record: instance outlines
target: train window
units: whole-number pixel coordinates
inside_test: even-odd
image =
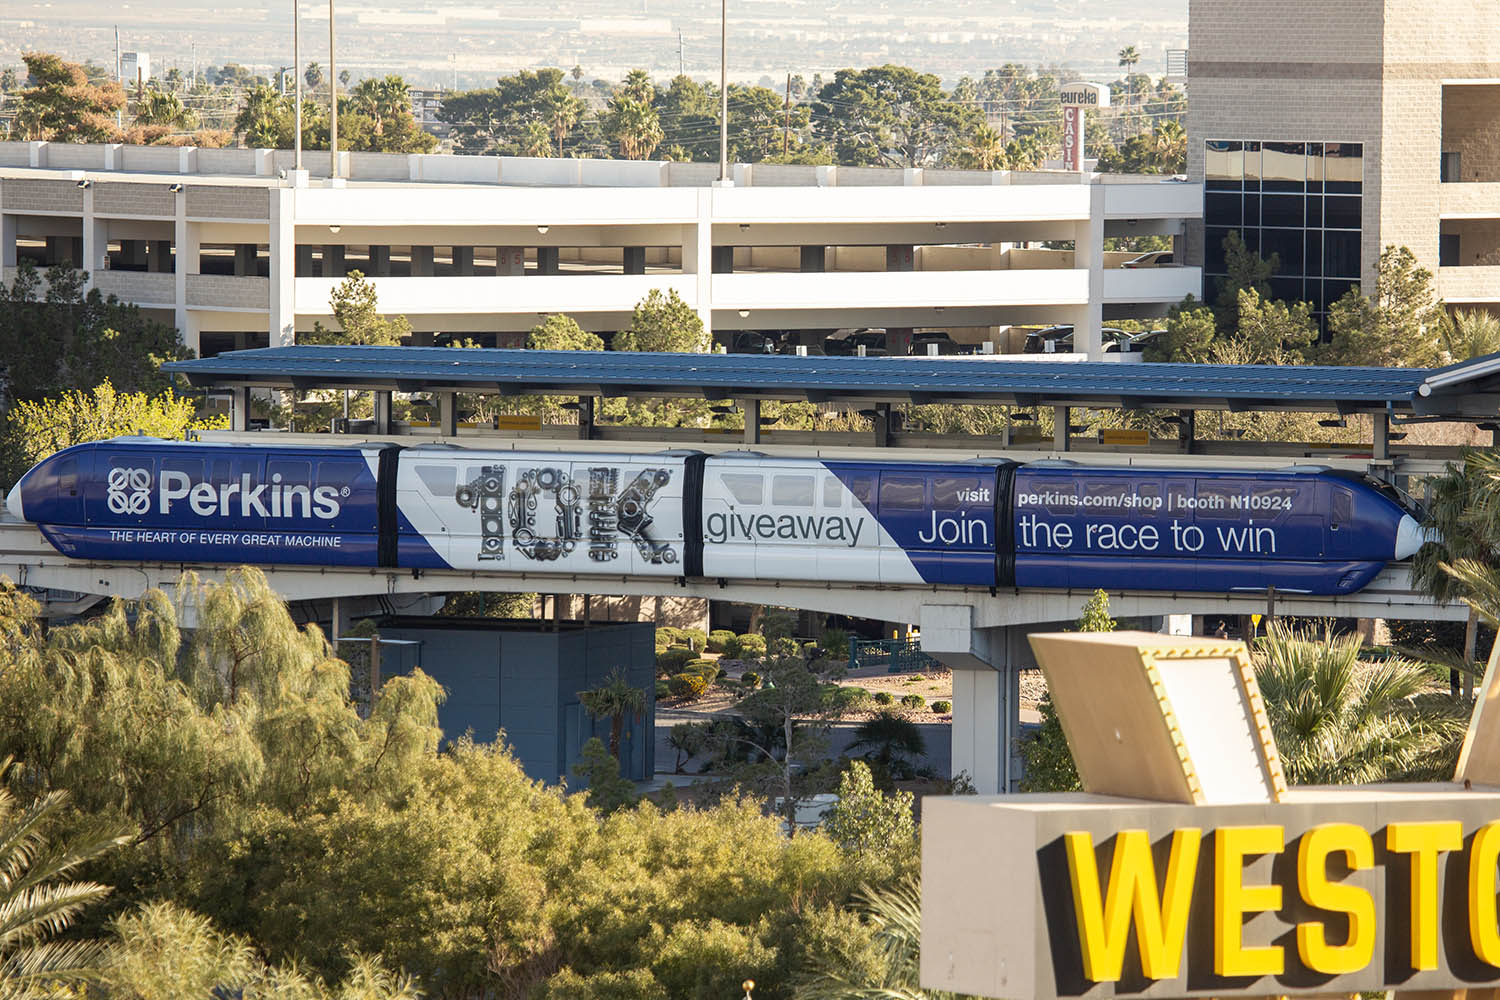
[[[737,503],[750,505],[759,505],[763,503],[763,476],[757,473],[723,473],[720,478],[724,486]]]
[[[1163,493],[1161,484],[1153,482],[1149,483],[1137,483],[1136,492],[1138,499],[1135,510],[1139,514],[1147,516],[1163,512],[1164,506]]]
[[[1197,484],[1195,512],[1196,519],[1236,519],[1243,516],[1244,487],[1237,485],[1201,483]]]
[[[1076,482],[1071,479],[1060,479],[1055,481],[1042,480],[1037,483],[1037,492],[1042,496],[1042,505],[1051,515],[1072,515],[1078,511]]]
[[[1336,529],[1348,524],[1352,518],[1352,504],[1353,496],[1350,490],[1335,488],[1332,492],[1332,503],[1331,526]]]
[[[772,477],[772,504],[779,506],[795,506],[812,507],[814,502],[814,477],[799,475],[777,475]]]
[[[843,504],[844,486],[836,477],[830,476],[824,478],[822,503],[823,507],[833,509],[841,508]]]
[[[851,477],[848,484],[850,492],[857,501],[868,508],[874,501],[874,474],[862,474]]]
[[[450,498],[455,495],[457,488],[457,466],[449,465],[419,465],[414,469],[423,486],[435,497]]]
[[[77,459],[69,458],[59,462],[56,469],[58,483],[59,495],[66,497],[74,497],[78,495]]]
[[[973,503],[979,495],[980,485],[978,477],[946,477],[940,476],[933,479],[933,506],[939,509],[952,510]]]
[[[347,489],[351,490],[360,473],[362,468],[361,464],[347,461],[323,461],[319,463],[317,485],[336,488],[340,490]]]
[[[889,510],[920,510],[924,507],[925,495],[925,479],[915,476],[897,476],[883,475],[881,479],[879,505],[882,512]]]
[[[1092,515],[1119,515],[1129,512],[1130,485],[1126,480],[1110,478],[1085,480],[1083,484],[1083,496],[1081,505],[1084,511]]]

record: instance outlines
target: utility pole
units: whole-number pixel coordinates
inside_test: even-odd
[[[784,119],[783,142],[783,156],[785,157],[789,150],[790,100],[791,75],[788,71],[786,85],[786,93],[784,107],[785,112]]]
[[[118,25],[114,25],[115,53],[115,78],[123,92],[122,66]],[[117,111],[117,128],[123,128],[123,105]]]
[[[300,15],[299,0],[293,0],[292,11],[294,42],[294,151],[294,170],[302,171],[302,84],[303,80],[300,50]]]
[[[720,168],[719,179],[721,183],[729,183],[727,144],[728,101],[727,90],[727,0],[721,0],[721,113],[720,142]]]
[[[684,64],[684,37],[683,32],[679,29],[679,76],[685,75]]]
[[[335,33],[334,0],[329,0],[329,12],[330,64],[329,69],[330,91],[330,178],[338,178],[338,140],[337,91],[338,81],[335,57]]]

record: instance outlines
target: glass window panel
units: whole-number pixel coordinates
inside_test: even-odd
[[[849,483],[850,492],[857,501],[868,508],[874,498],[874,473],[852,476]]]
[[[1261,142],[1244,142],[1243,147],[1243,157],[1245,184],[1246,190],[1255,190],[1261,186],[1262,168]]]
[[[1243,177],[1242,143],[1219,140],[1210,140],[1205,143],[1205,158],[1206,186],[1210,189],[1240,189]]]
[[[748,473],[724,473],[721,477],[724,486],[737,502],[742,504],[757,505],[763,503],[763,475]]]
[[[958,509],[963,505],[960,499],[960,494],[976,495],[979,489],[979,480],[974,477],[944,477],[940,476],[933,479],[933,506],[939,509],[948,510]]]
[[[1237,193],[1209,193],[1205,195],[1205,226],[1238,227],[1242,224],[1242,196]]]
[[[1357,281],[1345,280],[1331,280],[1323,282],[1323,294],[1326,307],[1330,307],[1357,285]]]
[[[812,507],[814,502],[814,476],[778,475],[773,477],[772,488],[772,503],[778,506],[789,506]]]
[[[1262,196],[1262,225],[1269,226],[1295,228],[1301,229],[1305,226],[1304,213],[1304,198],[1299,195],[1268,195]]]
[[[1262,189],[1268,191],[1300,192],[1304,189],[1306,169],[1305,158],[1305,143],[1268,142],[1263,144],[1261,152],[1262,164]]]
[[[1305,250],[1304,257],[1307,275],[1322,275],[1322,237],[1320,232],[1310,229],[1305,234]]]
[[[1325,148],[1325,190],[1329,192],[1350,193],[1360,193],[1362,189],[1362,143],[1326,143]]]
[[[1244,198],[1244,225],[1252,227],[1259,226],[1261,222],[1261,195],[1257,193],[1245,193]]]
[[[1262,233],[1262,256],[1268,258],[1274,253],[1278,259],[1278,263],[1274,273],[1288,277],[1304,275],[1303,231],[1291,229],[1264,229]]]
[[[880,509],[882,513],[891,510],[919,510],[923,508],[925,500],[925,480],[919,477],[895,476],[882,475],[880,485]]]
[[[824,479],[822,506],[826,508],[841,508],[843,504],[844,489],[841,482],[835,477],[830,476]]]
[[[1273,277],[1270,281],[1272,298],[1278,300],[1286,302],[1298,302],[1303,300],[1303,280],[1299,277]]]
[[[1316,195],[1310,195],[1305,199],[1306,224],[1309,229],[1321,228],[1323,224],[1323,197]]]
[[[1328,231],[1324,232],[1324,275],[1328,277],[1358,279],[1360,272],[1360,250],[1361,238],[1359,232]]]
[[[1194,514],[1196,520],[1204,520],[1238,518],[1244,517],[1242,509],[1236,506],[1243,498],[1245,488],[1235,485],[1214,484],[1198,481],[1196,491],[1197,509]]]
[[[1324,156],[1322,143],[1307,143],[1307,189],[1309,193],[1323,191],[1324,175]]]
[[[1225,228],[1205,228],[1205,270],[1211,274],[1221,274],[1226,273],[1226,258],[1223,242],[1233,230]]]
[[[1361,197],[1329,196],[1324,199],[1324,227],[1328,229],[1361,229]]]
[[[452,498],[457,489],[457,468],[452,465],[422,465],[416,467],[417,476],[430,493],[435,496],[447,499]]]

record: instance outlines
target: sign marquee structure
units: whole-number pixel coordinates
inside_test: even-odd
[[[1452,992],[1500,987],[1500,705],[1500,681],[1493,653],[1453,783],[1287,788],[1243,644],[1132,633],[1031,636],[1086,791],[1082,794],[931,798],[924,801],[922,986],[1015,1000],[1063,1000],[1067,998],[1319,995],[1382,990]]]
[[[1081,171],[1083,167],[1083,156],[1085,132],[1085,110],[1102,108],[1110,106],[1110,89],[1106,84],[1075,82],[1061,86],[1060,96],[1063,113],[1063,169],[1071,171]]]

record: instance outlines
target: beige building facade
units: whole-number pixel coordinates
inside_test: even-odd
[[[1188,237],[1188,261],[1204,263],[1206,295],[1213,297],[1223,267],[1222,240],[1229,231],[1240,231],[1251,248],[1281,260],[1273,290],[1279,297],[1311,301],[1322,311],[1356,281],[1369,288],[1383,246],[1406,245],[1437,278],[1437,290],[1451,306],[1500,308],[1500,4],[1483,0],[1190,0],[1188,177],[1205,183],[1205,220]]]

